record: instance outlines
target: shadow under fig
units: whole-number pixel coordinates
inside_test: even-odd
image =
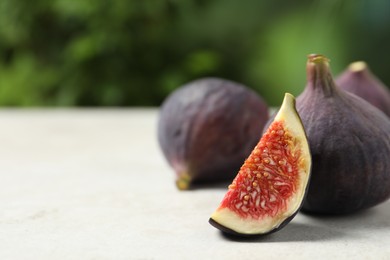
[[[298,213],[302,215],[299,223],[293,220],[282,229],[274,233],[256,237],[241,237],[221,232],[221,236],[226,239],[237,242],[261,242],[265,243],[270,242],[295,242],[326,241],[344,238],[352,239],[365,237],[365,232],[376,231],[380,230],[380,232],[390,232],[390,201],[376,207],[358,212],[354,214],[344,215],[316,215],[304,213]]]
[[[221,235],[226,239],[237,242],[287,242],[295,242],[318,241],[324,241],[328,240],[337,239],[343,237],[344,235],[341,231],[337,231],[332,229],[327,229],[323,227],[314,225],[290,222],[288,225],[281,230],[274,233],[257,237],[240,237],[225,233],[221,232]]]
[[[197,182],[192,184],[190,188],[190,190],[202,190],[213,189],[217,189],[228,190],[228,186],[231,184],[232,180],[228,181],[222,182],[221,181],[217,182]]]
[[[310,214],[303,212],[303,215],[314,220],[319,223],[323,223],[323,225],[328,225],[339,230],[344,230],[345,232],[352,231],[375,230],[381,229],[382,230],[386,230],[390,232],[390,200],[389,202],[381,204],[375,207],[357,212],[352,214],[342,215],[316,215]]]

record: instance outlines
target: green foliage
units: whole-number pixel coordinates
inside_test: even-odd
[[[200,77],[215,76],[238,81],[255,89],[272,105],[279,105],[284,92],[300,93],[305,83],[305,56],[310,53],[322,53],[330,57],[335,74],[341,71],[350,62],[360,59],[366,60],[373,70],[384,81],[390,85],[388,70],[389,53],[383,51],[390,43],[390,6],[388,1],[349,0],[345,1],[262,1],[250,0],[244,1],[222,0],[139,0],[129,1],[121,0],[103,1],[81,0],[77,1],[65,0],[1,0],[0,5],[0,106],[146,106],[159,105],[170,92],[184,83]]]

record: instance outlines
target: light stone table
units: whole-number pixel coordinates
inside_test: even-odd
[[[352,216],[336,217],[312,217],[300,213],[292,222],[281,231],[259,239],[245,240],[231,240],[207,223],[208,219],[224,195],[226,187],[206,188],[180,193],[174,185],[174,176],[161,154],[156,139],[157,109],[56,109],[14,110],[2,109],[0,116],[0,259],[218,259],[390,259],[390,202],[384,203],[374,208]]]

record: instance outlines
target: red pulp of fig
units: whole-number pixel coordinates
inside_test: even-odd
[[[284,129],[282,122],[274,122],[263,137],[261,142],[257,146],[252,154],[241,168],[237,177],[229,187],[229,190],[220,207],[227,207],[241,216],[246,217],[250,216],[259,219],[266,215],[274,217],[280,212],[283,212],[286,208],[285,202],[296,190],[299,183],[298,167],[300,155],[299,150],[291,151],[289,143],[292,142],[292,137]]]

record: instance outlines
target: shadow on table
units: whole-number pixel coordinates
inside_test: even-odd
[[[335,239],[339,238],[343,236],[343,232],[327,229],[323,227],[307,224],[297,223],[291,222],[284,228],[278,232],[263,236],[257,237],[247,237],[243,238],[221,232],[221,235],[226,239],[237,242],[275,242],[293,242],[316,241],[322,241]]]
[[[281,242],[326,241],[344,238],[359,238],[363,236],[364,232],[368,232],[372,231],[381,230],[385,232],[390,232],[390,203],[385,203],[375,208],[369,209],[355,214],[339,216],[325,216],[301,214],[301,222],[294,221],[294,220],[281,230],[269,235],[258,237],[243,238],[227,234],[221,233],[224,238],[232,241],[241,242]]]
[[[228,186],[230,185],[232,181],[227,181],[223,182],[219,181],[220,182],[214,182],[196,183],[192,184],[190,189],[193,190],[219,190],[217,189],[224,190],[228,191]]]

